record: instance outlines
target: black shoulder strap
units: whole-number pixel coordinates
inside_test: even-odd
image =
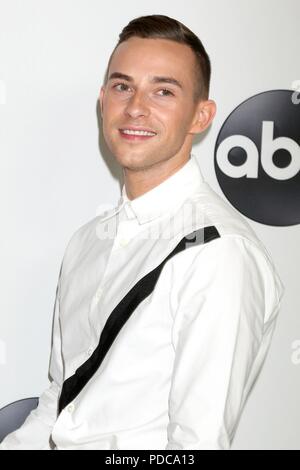
[[[155,268],[137,282],[114,309],[108,318],[102,331],[98,345],[91,357],[78,368],[73,376],[69,377],[63,384],[62,391],[60,396],[58,409],[59,413],[76,397],[98,369],[118,333],[137,307],[145,298],[151,294],[153,290],[164,265],[170,258],[190,246],[206,243],[221,236],[214,226],[209,226],[195,231],[183,238],[166,258]]]

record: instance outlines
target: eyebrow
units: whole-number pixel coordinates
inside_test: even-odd
[[[160,76],[153,76],[150,81],[150,82],[155,84],[158,83],[165,83],[172,84],[180,88],[181,89],[183,89],[183,86],[181,82],[176,79],[172,77]],[[108,80],[117,79],[121,79],[125,80],[129,82],[133,82],[135,80],[131,76],[124,74],[120,72],[114,72],[110,75]]]

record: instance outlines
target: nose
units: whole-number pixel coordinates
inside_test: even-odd
[[[129,98],[128,102],[125,108],[125,113],[133,118],[136,118],[140,116],[147,116],[149,112],[149,110],[146,101],[146,97],[141,93],[136,92],[131,98]]]

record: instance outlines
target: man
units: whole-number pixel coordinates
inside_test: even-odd
[[[216,103],[209,99],[210,60],[200,40],[181,23],[162,14],[133,19],[123,30],[109,61],[106,78],[100,92],[100,103],[105,141],[123,170],[124,180],[121,199],[114,209],[93,219],[78,229],[71,238],[63,259],[57,291],[50,369],[51,385],[40,397],[38,408],[31,413],[21,428],[7,436],[0,446],[4,449],[229,449],[245,402],[261,368],[269,348],[284,289],[283,285],[265,248],[243,217],[211,189],[203,179],[196,156],[191,152],[194,135],[201,133],[212,123],[216,110]]]

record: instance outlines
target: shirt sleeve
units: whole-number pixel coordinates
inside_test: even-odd
[[[59,318],[60,275],[56,291],[54,314],[52,332],[52,341],[51,354],[49,368],[49,373],[52,380],[48,388],[43,392],[39,398],[39,403],[37,408],[31,412],[21,427],[17,430],[7,435],[0,445],[0,450],[52,450],[54,446],[51,440],[51,434],[53,426],[57,418],[58,401],[63,379],[63,372],[61,352],[61,336]]]
[[[168,443],[165,449],[193,449],[224,450],[229,449],[246,399],[258,376],[270,345],[284,287],[274,268],[273,264],[258,245],[242,237],[227,235],[201,246],[190,247],[181,254],[188,266],[181,274],[182,280],[178,280],[180,257],[177,265],[173,266],[174,274],[173,295],[176,290],[176,298],[172,336],[175,350],[175,355],[169,399]]]

